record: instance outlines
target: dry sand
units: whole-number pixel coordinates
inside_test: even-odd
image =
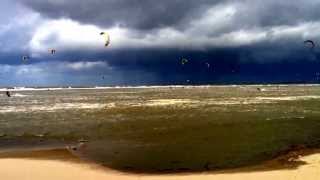
[[[280,158],[255,167],[237,169],[217,172],[196,173],[182,174],[158,175],[130,174],[122,173],[92,164],[92,163],[85,162],[74,157],[66,151],[60,150],[55,151],[29,152],[21,152],[0,154],[0,179],[3,180],[82,180],[114,180],[125,180],[129,179],[150,180],[187,180],[185,179],[196,180],[200,179],[207,180],[271,180],[316,180],[320,179],[320,151],[313,151],[307,155],[295,159],[293,163],[297,163],[304,164],[294,168],[290,168],[290,162],[283,163],[284,158]]]

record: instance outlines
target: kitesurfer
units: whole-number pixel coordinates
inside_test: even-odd
[[[6,91],[6,93],[7,97],[11,97],[11,95],[10,91]]]

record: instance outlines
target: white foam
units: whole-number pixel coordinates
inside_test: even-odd
[[[305,100],[320,99],[320,96],[286,96],[282,97],[261,97],[243,98],[233,98],[222,100],[213,99],[209,100],[208,104],[219,105],[241,105],[241,104],[245,105],[254,104],[265,104],[276,103],[280,101],[288,101]]]
[[[320,99],[320,96],[286,96],[282,97],[256,97],[256,99],[263,100],[279,101],[288,101],[303,100],[319,99]]]
[[[216,101],[211,101],[207,104],[214,105],[241,105],[258,104],[268,104],[273,102],[267,101],[258,100],[250,99],[246,99],[240,100],[240,99],[238,100],[232,100]]]
[[[144,103],[144,106],[166,106],[170,105],[185,104],[198,103],[199,101],[188,99],[159,99],[157,100],[149,100],[148,102]]]
[[[61,88],[63,87],[49,88],[39,88],[19,87],[14,87],[13,89],[7,88],[0,88],[0,92],[3,91],[45,91],[52,90],[50,91],[63,90],[80,90],[101,89],[153,89],[158,88],[156,89],[163,88],[208,88],[212,87],[219,88],[219,87],[224,88],[235,88],[242,87],[240,88],[247,87],[274,87],[272,86],[279,87],[295,87],[293,86],[302,87],[307,87],[320,86],[320,84],[260,84],[244,85],[240,85],[234,84],[232,85],[162,85],[142,86],[103,86],[89,87],[83,88],[71,87]]]
[[[182,105],[187,107],[190,106],[212,105],[241,105],[260,104],[264,104],[277,103],[280,101],[288,101],[305,100],[320,99],[320,96],[288,96],[284,97],[259,97],[237,98],[226,98],[222,99],[218,98],[214,98],[200,101],[201,100],[189,99],[166,99],[148,100],[147,102],[141,103],[133,103],[131,104],[129,103],[125,105],[132,106],[173,106]]]
[[[27,97],[28,95],[21,94],[17,93],[10,95],[13,97]]]
[[[102,109],[109,106],[107,105],[109,104],[90,103],[55,103],[57,104],[50,105],[44,106],[46,105],[38,105],[20,106],[12,106],[0,107],[0,113],[20,112],[43,112],[41,111],[48,112],[52,112],[60,110],[80,109]]]

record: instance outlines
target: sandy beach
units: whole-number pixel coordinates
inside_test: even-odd
[[[276,180],[295,180],[299,179],[308,180],[320,179],[320,150],[315,150],[311,151],[302,156],[289,162],[288,159],[288,155],[262,164],[257,166],[223,171],[218,171],[198,173],[153,175],[139,174],[130,174],[113,170],[75,158],[68,151],[62,150],[55,150],[53,151],[21,152],[9,153],[0,154],[0,179],[5,180],[54,180],[58,179],[69,180],[92,180],[109,179],[129,180],[133,179],[160,180],[169,179],[176,180],[189,179],[194,180],[198,179],[223,180],[254,180],[258,179],[263,180],[267,180],[271,179]]]

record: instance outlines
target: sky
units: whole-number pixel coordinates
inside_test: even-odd
[[[91,86],[114,85],[163,85],[186,84],[236,84],[285,83],[320,83],[320,48],[316,42],[320,42],[320,13],[319,9],[320,1],[314,0],[267,0],[165,0],[159,1],[139,0],[1,0],[0,13],[0,86]],[[100,32],[107,32],[110,36],[110,45],[106,48]],[[316,46],[312,49],[309,45],[304,43],[305,40],[313,40]],[[47,51],[52,48],[56,50],[56,54],[52,55]],[[22,61],[22,56],[30,56],[27,62]],[[183,58],[189,61],[185,64],[180,63]]]

